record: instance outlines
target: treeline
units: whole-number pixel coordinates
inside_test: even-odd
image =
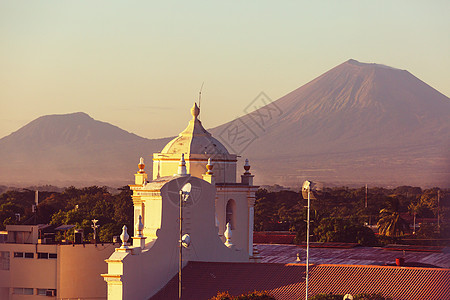
[[[346,187],[326,188],[317,192],[317,200],[311,201],[311,225],[312,241],[323,242],[348,242],[366,245],[377,245],[381,242],[390,242],[400,239],[450,239],[450,191],[437,188],[423,190],[417,187],[402,186],[393,189],[379,188],[360,188],[350,188]],[[92,186],[84,188],[69,187],[61,190],[39,191],[39,205],[34,213],[32,207],[35,202],[35,189],[7,190],[0,195],[0,230],[4,230],[7,224],[50,224],[56,227],[62,225],[73,225],[84,230],[85,241],[90,241],[93,237],[92,220],[98,220],[98,237],[101,242],[110,242],[113,236],[121,234],[121,227],[126,224],[131,235],[133,226],[133,213],[132,192],[127,186],[119,189],[114,193],[107,187]],[[289,191],[270,192],[265,189],[259,189],[256,196],[254,224],[255,231],[291,231],[297,234],[296,241],[300,243],[306,240],[306,202],[299,192]],[[379,228],[380,235],[375,236],[370,226]],[[414,232],[413,224],[414,214],[419,225]]]
[[[5,192],[0,195],[0,230],[4,230],[6,225],[11,224],[50,224],[56,227],[62,225],[76,225],[76,229],[83,229],[85,241],[89,241],[93,239],[93,235],[92,220],[97,219],[99,227],[97,230],[99,241],[104,242],[112,242],[112,237],[121,233],[121,227],[126,224],[128,228],[133,228],[133,205],[131,197],[132,192],[127,186],[120,189],[114,195],[105,187],[93,186],[79,189],[74,187],[65,188],[62,192],[53,191],[49,192],[45,191],[39,192],[39,203],[34,213],[32,207],[35,203],[35,190],[28,189],[20,190],[10,190]],[[56,239],[63,239],[61,235]],[[69,232],[70,236],[74,232]]]
[[[348,242],[371,246],[406,238],[417,239],[449,239],[450,195],[449,191],[436,188],[422,190],[420,187],[402,186],[393,189],[379,188],[350,188],[346,187],[326,188],[317,192],[317,200],[311,201],[311,226],[312,240],[319,242]],[[297,233],[296,241],[300,243],[306,240],[306,209],[307,201],[302,198],[301,193],[292,191],[267,192],[264,188],[257,192],[255,207],[255,231],[289,231]],[[370,226],[379,228],[380,235],[376,236]],[[414,214],[417,221],[416,231],[413,227]],[[419,228],[419,219],[421,223]]]

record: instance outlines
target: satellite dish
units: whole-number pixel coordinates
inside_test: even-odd
[[[182,246],[186,248],[188,248],[190,244],[191,240],[190,236],[188,235],[190,234],[184,234],[182,237]]]
[[[180,193],[181,197],[182,195],[182,199],[185,203],[187,201],[190,195],[192,187],[191,183],[187,183],[181,188]]]
[[[317,190],[317,184],[311,181],[306,181],[303,183],[302,190],[302,195],[304,199],[308,199],[308,189],[310,192],[310,199],[312,199],[316,200],[317,199],[316,195],[317,196],[316,192]]]
[[[343,298],[343,300],[353,300],[354,299],[352,295],[350,294],[346,294]]]

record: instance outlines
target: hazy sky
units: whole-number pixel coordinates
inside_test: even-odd
[[[375,62],[407,70],[445,95],[450,96],[450,1],[363,1],[164,1],[8,1],[0,0],[0,138],[13,132],[39,116],[84,111],[97,120],[109,122],[126,130],[148,138],[176,135],[185,127],[190,117],[189,109],[197,98],[200,87],[204,81],[201,119],[207,128],[213,127],[242,115],[245,107],[262,91],[274,100],[299,87],[326,71],[351,58],[364,62]]]

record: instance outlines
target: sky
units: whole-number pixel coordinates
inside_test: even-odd
[[[108,0],[48,1],[0,0],[0,138],[8,135],[35,119],[43,115],[85,112],[95,119],[107,122],[146,138],[156,138],[176,135],[184,129],[191,117],[189,110],[198,97],[202,84],[201,119],[206,128],[212,128],[243,115],[247,105],[262,92],[275,100],[303,85],[332,68],[352,58],[361,62],[378,63],[408,71],[446,96],[450,96],[450,1],[400,1],[263,1],[124,1]]]

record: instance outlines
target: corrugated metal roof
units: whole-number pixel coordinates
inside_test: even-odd
[[[386,265],[395,263],[395,259],[400,256],[405,258],[405,263],[417,263],[417,265],[426,264],[444,268],[450,268],[450,248],[445,248],[440,252],[432,252],[414,251],[406,249],[405,251],[394,251],[376,247],[355,247],[350,249],[328,248],[314,248],[310,249],[310,263],[319,264],[339,264],[362,265]],[[257,244],[257,247],[263,262],[278,263],[292,263],[296,261],[298,252],[304,264],[306,255],[306,249],[296,245]]]
[[[55,230],[59,230],[63,231],[71,229],[75,227],[77,225],[62,225],[56,228],[55,229]]]
[[[422,268],[375,266],[343,265],[310,265],[309,286],[310,296],[321,293],[330,293],[338,294],[379,293],[397,300],[431,299],[450,300],[450,269]],[[208,299],[216,295],[218,291],[227,291],[233,295],[255,290],[262,291],[267,290],[280,300],[304,299],[305,293],[305,264],[238,263],[190,262],[183,270],[183,300],[193,299],[197,300]],[[159,300],[178,299],[178,276],[176,276],[157,294],[150,300]]]

